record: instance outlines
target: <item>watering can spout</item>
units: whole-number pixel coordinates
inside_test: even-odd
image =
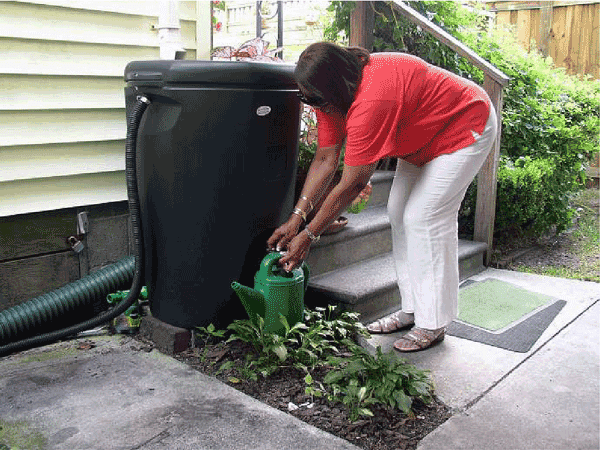
[[[232,289],[236,292],[250,318],[254,319],[256,315],[263,317],[265,316],[265,299],[262,293],[256,290],[240,284],[240,283],[234,281],[231,284]]]

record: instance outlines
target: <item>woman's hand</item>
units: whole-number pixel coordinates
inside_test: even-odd
[[[302,262],[307,258],[311,244],[311,240],[305,232],[302,232],[292,239],[288,246],[288,250],[284,254],[279,261],[279,265],[281,265],[285,271],[289,272],[301,266]]]
[[[270,251],[280,251],[287,248],[288,245],[297,234],[302,220],[299,216],[292,215],[289,220],[276,229],[267,241],[267,246]]]

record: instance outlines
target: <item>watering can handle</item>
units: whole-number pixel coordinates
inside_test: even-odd
[[[274,276],[273,268],[282,256],[279,252],[274,252],[267,255],[262,261],[261,265],[261,269],[266,271],[267,276]]]
[[[274,268],[282,256],[279,252],[274,252],[269,254],[262,259],[261,266],[261,272],[266,270],[266,276],[271,276],[276,275],[274,272]],[[304,290],[307,291],[310,274],[310,270],[308,265],[304,261],[301,266],[304,276]]]

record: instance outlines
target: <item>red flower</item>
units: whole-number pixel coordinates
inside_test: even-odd
[[[216,31],[221,31],[222,27],[222,23],[221,22],[217,22],[215,26]]]

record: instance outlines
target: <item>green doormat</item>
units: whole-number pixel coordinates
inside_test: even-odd
[[[495,279],[488,279],[476,282],[469,280],[461,285],[459,296],[459,318],[448,327],[448,334],[518,352],[527,352],[533,345],[560,311],[566,302],[549,296],[533,292],[503,281]]]
[[[497,331],[520,319],[531,312],[555,299],[545,295],[531,292],[506,282],[495,279],[487,279],[480,282],[473,283],[462,288],[459,294],[459,312],[458,319],[463,322],[483,328],[490,331]]]

